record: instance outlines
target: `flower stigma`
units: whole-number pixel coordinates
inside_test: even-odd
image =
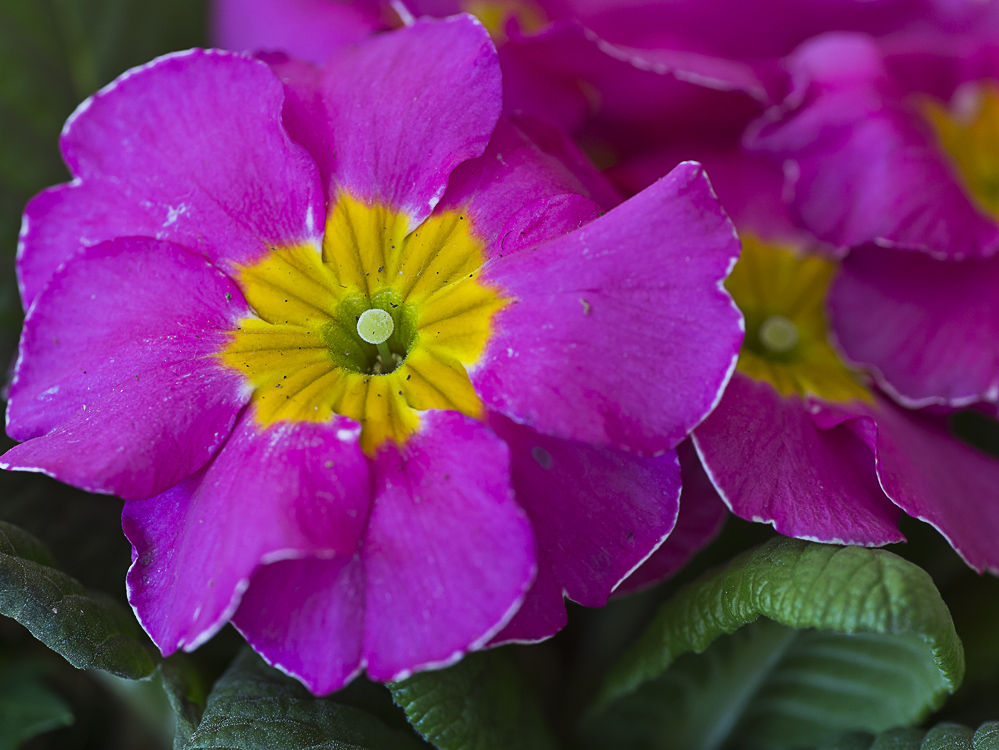
[[[380,373],[385,372],[390,372],[396,369],[401,359],[397,354],[390,352],[385,343],[394,331],[394,321],[389,313],[378,308],[373,308],[363,312],[358,318],[356,327],[358,335],[365,341],[377,346],[379,361],[376,365]]]
[[[797,327],[792,321],[782,315],[776,314],[768,317],[759,325],[758,337],[765,348],[777,355],[791,351],[799,342],[799,333]]]

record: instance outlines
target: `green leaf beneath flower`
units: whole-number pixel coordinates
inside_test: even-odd
[[[555,746],[540,710],[537,698],[526,683],[506,649],[472,654],[448,669],[423,672],[390,686],[394,699],[405,711],[414,727],[430,741],[444,750],[504,750],[511,747],[520,750],[546,750]]]
[[[60,483],[40,473],[2,471],[0,475],[0,520],[6,521],[36,537],[50,550],[58,550],[57,565],[51,561],[46,563],[71,575],[87,587],[108,593],[125,603],[125,576],[131,561],[131,547],[121,531],[121,500],[103,495],[93,495]],[[14,445],[13,441],[0,437],[0,454]]]
[[[867,735],[855,735],[845,736],[831,743],[822,746],[821,750],[999,750],[999,722],[989,722],[974,730],[959,724],[945,723],[940,724],[927,731],[914,728],[896,728],[874,737]]]
[[[150,675],[156,665],[152,646],[129,610],[106,595],[89,591],[73,578],[53,567],[51,555],[35,537],[10,524],[0,521],[0,613],[16,620],[47,646],[60,654],[75,667],[101,669],[121,677],[136,679]]]
[[[251,650],[244,650],[217,682],[208,698],[207,706],[200,724],[183,747],[187,750],[214,748],[238,748],[242,750],[307,749],[312,750],[419,750],[421,744],[417,739],[387,727],[372,716],[354,707],[338,703],[334,697],[316,698],[296,681],[267,666]]]
[[[653,623],[610,674],[587,728],[588,738],[614,738],[617,747],[708,749],[731,745],[768,748],[812,747],[848,731],[878,732],[918,721],[958,687],[964,672],[964,654],[947,609],[928,575],[916,566],[884,550],[824,545],[779,537],[693,582],[660,609]]]
[[[206,698],[200,675],[184,655],[178,652],[159,664],[158,675],[175,717],[174,750],[182,750],[187,744],[200,723],[205,707]]]
[[[0,665],[0,735],[0,750],[15,750],[25,741],[39,734],[70,725],[74,722],[73,713],[63,699],[44,685],[41,679],[42,666],[37,662],[20,662]]]

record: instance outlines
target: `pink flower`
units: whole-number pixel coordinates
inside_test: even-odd
[[[274,55],[266,63],[238,54],[198,50],[172,55],[131,71],[83,104],[66,126],[61,146],[74,180],[38,195],[26,209],[18,270],[27,316],[8,412],[8,431],[23,443],[4,455],[3,468],[42,471],[81,488],[125,497],[124,528],[135,549],[127,593],[139,619],[163,652],[195,648],[231,620],[258,652],[321,694],[338,688],[363,669],[380,681],[450,662],[492,641],[544,639],[566,623],[563,595],[596,606],[667,537],[676,522],[680,476],[674,448],[717,402],[741,341],[741,320],[722,284],[739,246],[698,165],[686,163],[633,199],[615,208],[616,195],[559,133],[528,119],[500,118],[502,95],[497,54],[484,28],[466,15],[412,26],[338,49],[322,68]]]
[[[941,263],[918,253],[869,247],[855,249],[844,258],[791,224],[772,165],[752,156],[716,154],[710,163],[718,192],[743,235],[743,253],[727,283],[746,320],[746,335],[737,369],[718,406],[692,435],[705,470],[731,511],[744,519],[773,525],[779,533],[818,541],[876,546],[904,540],[896,525],[901,511],[933,525],[975,570],[999,573],[999,559],[994,542],[999,530],[999,462],[950,435],[944,410],[923,412],[902,408],[880,390],[871,374],[842,356],[838,344],[845,330],[865,339],[880,360],[905,351],[902,366],[934,351],[918,349],[922,338],[896,339],[898,318],[930,318],[953,302],[952,316],[962,311],[958,294],[970,308],[994,277],[972,280],[974,263]],[[959,345],[970,351],[984,348],[977,328],[969,324]],[[863,304],[842,304],[857,292],[858,278],[869,280]],[[960,371],[958,361],[934,361],[940,371]],[[930,290],[953,289],[954,297],[934,300]]]

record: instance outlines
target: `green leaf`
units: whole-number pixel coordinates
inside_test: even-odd
[[[212,689],[201,723],[184,746],[185,750],[228,748],[243,750],[306,749],[317,750],[419,750],[421,743],[411,736],[391,729],[359,709],[336,702],[335,697],[319,698],[312,695],[298,682],[265,665],[259,657],[248,649],[243,651]]]
[[[740,746],[774,748],[815,746],[847,731],[879,732],[918,721],[958,687],[964,672],[964,654],[947,609],[928,575],[916,566],[884,550],[824,545],[779,537],[693,582],[662,607],[650,627],[610,673],[588,727],[593,738],[613,737],[620,747],[709,749],[737,742]]]
[[[982,725],[974,731],[960,724],[942,723],[927,731],[911,728],[899,728],[890,730],[875,737],[867,735],[848,735],[823,746],[819,750],[999,750],[999,722],[990,722]]]
[[[43,668],[39,663],[23,661],[0,666],[0,750],[15,750],[25,741],[42,733],[70,725],[74,722],[73,713],[63,699],[44,685],[41,679]]]
[[[59,568],[89,588],[95,588],[115,596],[124,603],[124,581],[131,559],[131,547],[121,531],[121,500],[103,495],[94,495],[69,487],[39,473],[2,471],[0,475],[0,519],[14,525],[36,537],[50,550],[58,550],[58,565],[48,560],[50,566]],[[14,442],[0,438],[0,452],[7,450]]]
[[[510,656],[508,648],[469,655],[456,665],[444,670],[423,672],[389,686],[396,701],[405,711],[414,727],[432,743],[445,750],[502,750],[510,748],[521,750],[545,750],[555,745],[539,708],[539,702],[527,685]]]
[[[175,715],[174,750],[181,750],[188,742],[200,723],[205,707],[206,697],[200,676],[183,654],[177,653],[160,663],[158,670],[160,680]]]
[[[53,567],[50,554],[38,540],[17,527],[0,520],[0,614],[10,617],[26,627],[33,635],[76,667],[101,669],[121,677],[136,679],[149,675],[156,666],[150,644],[130,611],[106,595],[89,591],[76,580]]]

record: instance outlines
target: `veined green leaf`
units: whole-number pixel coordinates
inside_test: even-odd
[[[974,730],[962,725],[950,723],[941,723],[928,731],[912,728],[903,728],[893,729],[874,737],[867,735],[849,735],[822,746],[821,750],[999,750],[999,722],[989,722]]]
[[[175,715],[174,750],[181,750],[186,746],[201,720],[205,707],[206,698],[200,675],[183,654],[178,652],[160,663],[158,670],[161,683]]]
[[[33,635],[76,667],[101,669],[121,677],[136,679],[149,675],[156,665],[151,645],[130,611],[106,595],[88,591],[76,580],[53,567],[51,555],[35,537],[5,522],[0,521],[0,614],[10,617],[26,627]]]
[[[457,664],[444,670],[422,672],[390,686],[394,699],[405,711],[414,727],[431,742],[445,750],[504,750],[511,747],[520,750],[546,750],[555,746],[535,697],[507,652],[502,650],[471,654]]]
[[[964,672],[963,651],[947,609],[928,575],[916,566],[884,550],[824,545],[777,537],[690,584],[661,608],[653,623],[610,674],[587,729],[591,738],[615,738],[616,746],[708,750],[733,745],[768,748],[812,747],[848,731],[878,732],[918,721],[958,687]]]
[[[212,689],[200,724],[184,746],[185,750],[236,748],[240,750],[295,750],[307,748],[311,750],[419,750],[421,743],[415,738],[387,727],[372,716],[354,707],[338,703],[334,697],[318,698],[312,695],[298,682],[265,665],[259,657],[248,649],[241,653]]]

